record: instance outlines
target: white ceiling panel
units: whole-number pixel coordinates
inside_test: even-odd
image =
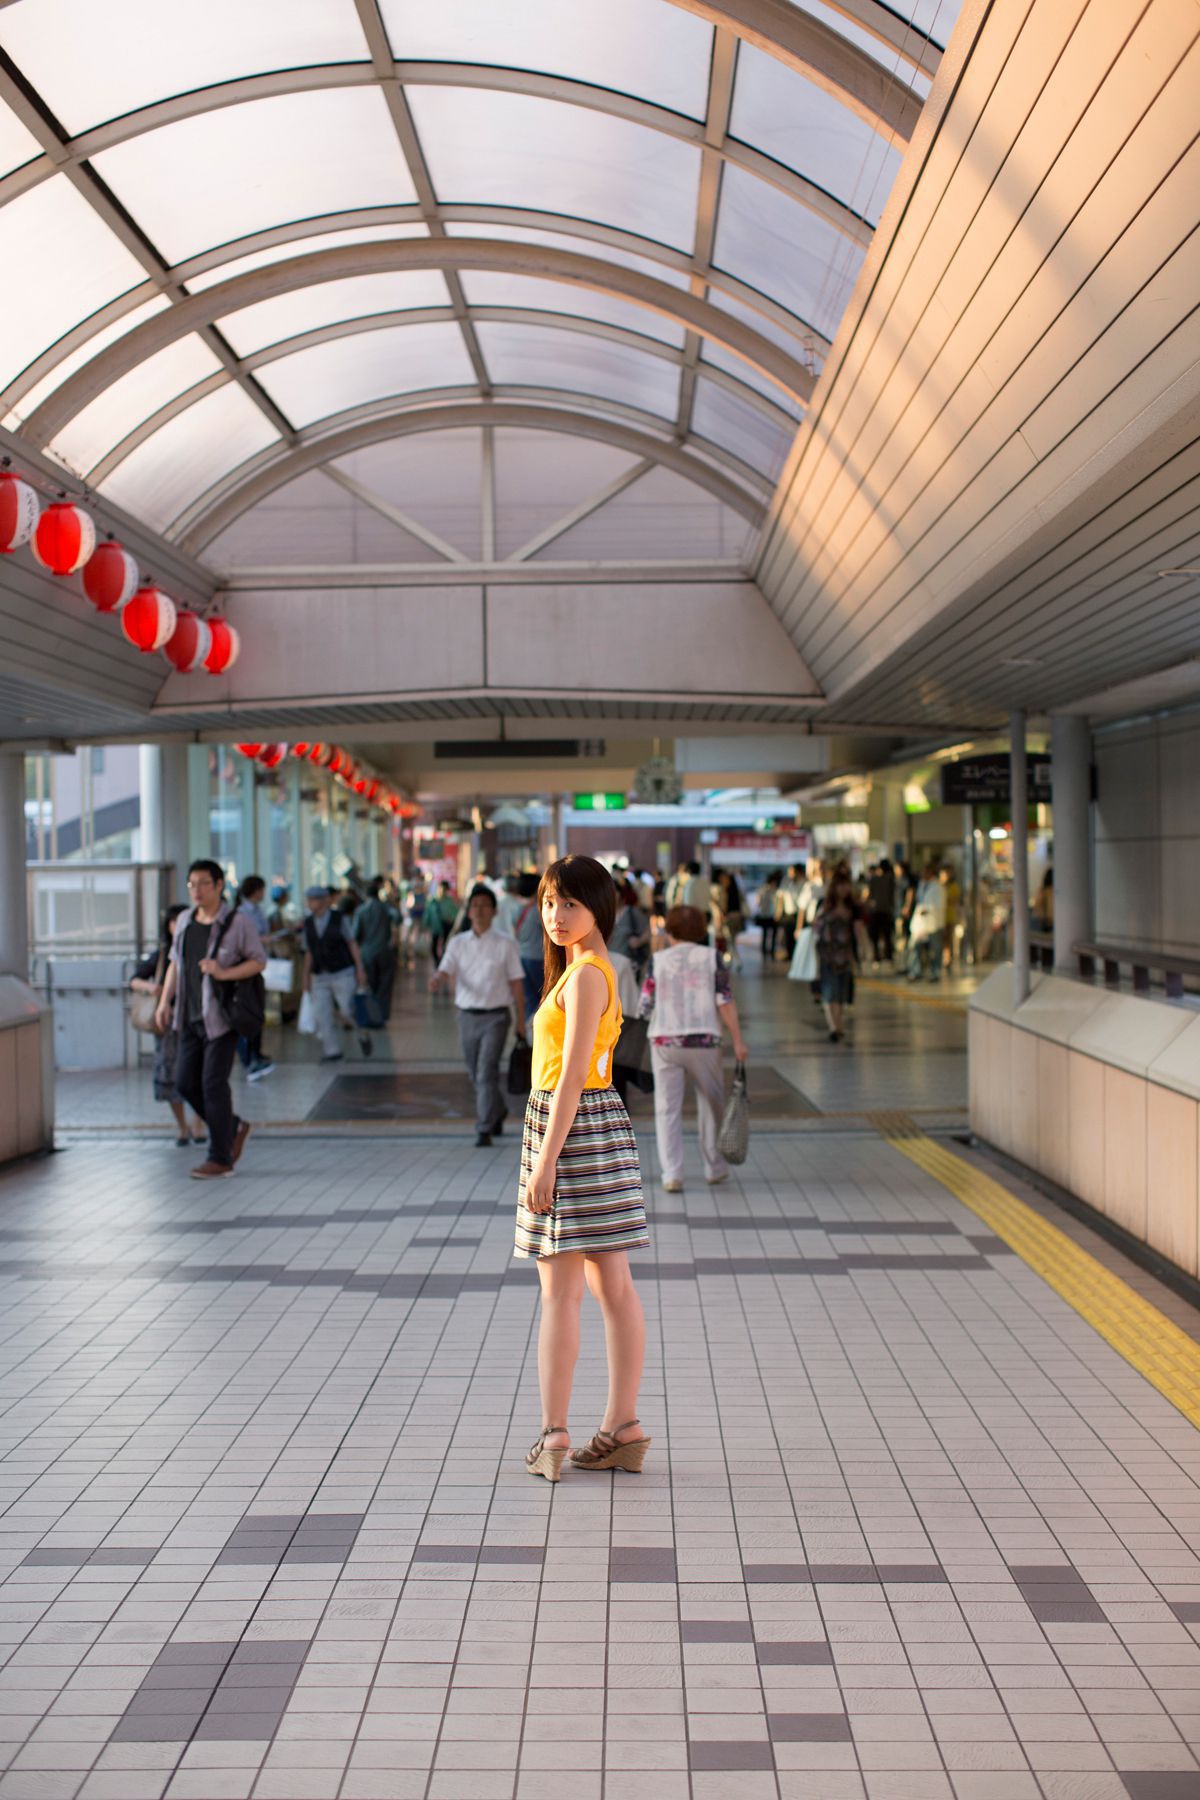
[[[689,286],[689,276],[681,270],[647,256],[637,255],[585,236],[528,227],[494,223],[486,218],[475,222],[458,220],[447,222],[445,229],[448,236],[466,236],[541,245],[607,261],[683,289]]]
[[[532,96],[460,88],[414,87],[408,93],[439,200],[448,203],[491,203],[573,214],[641,234],[686,250],[692,245],[701,153],[694,146],[618,117]]]
[[[433,323],[385,328],[334,340],[295,353],[260,369],[257,379],[295,426],[305,426],[317,420],[378,399],[430,389],[474,384],[474,373],[457,324]]]
[[[144,270],[64,176],[58,175],[0,207],[0,270],[6,271],[3,287],[3,331],[0,335],[0,383],[6,383],[78,322],[144,279]]]
[[[306,287],[256,303],[218,321],[220,329],[238,355],[245,356],[271,344],[340,321],[362,318],[379,313],[451,305],[444,276],[437,270],[414,270],[363,275]]]
[[[158,352],[112,385],[69,423],[48,448],[79,473],[85,475],[118,443],[165,404],[222,367],[217,357],[194,333]]]
[[[382,8],[397,59],[469,62],[530,69],[611,88],[698,118],[704,117],[712,38],[711,26],[663,0],[606,0],[600,9],[556,0],[471,0],[438,0],[435,6],[415,6],[408,0],[382,0]]]
[[[201,5],[165,0],[20,0],[0,11],[0,43],[46,100],[71,135],[178,93],[266,71],[367,58],[367,47],[350,0],[205,0]]]
[[[727,166],[722,180],[714,264],[773,299],[832,339],[864,257],[864,251],[788,196],[739,168]]]
[[[697,381],[692,423],[697,433],[724,448],[772,480],[778,475],[794,436],[794,430],[788,429],[784,421],[776,421],[756,406],[712,382],[702,378]]]
[[[175,263],[211,247],[271,226],[340,210],[412,202],[416,196],[381,92],[376,88],[344,88],[274,96],[189,117],[109,148],[92,159],[95,167],[168,261]]]
[[[154,528],[165,530],[180,513],[223,475],[277,439],[277,433],[251,399],[238,386],[230,385],[213,393],[170,421],[127,456],[99,487],[101,492]]]
[[[164,294],[157,296],[134,307],[120,318],[92,334],[85,342],[69,352],[20,396],[14,409],[18,419],[27,419],[41,402],[71,374],[84,365],[103,349],[116,342],[147,319],[164,310],[170,303]]]
[[[20,121],[8,106],[0,101],[0,176],[7,174],[40,154],[40,147],[36,138]]]
[[[482,270],[465,272],[462,277],[464,293],[471,306],[519,307],[573,314],[650,336],[678,348],[682,348],[685,332],[682,326],[647,308],[570,283]]]
[[[476,328],[492,380],[500,386],[527,386],[556,388],[589,394],[666,417],[673,417],[678,403],[680,369],[673,363],[617,343],[541,327],[483,321]]]

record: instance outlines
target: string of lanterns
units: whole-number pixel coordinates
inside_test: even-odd
[[[58,577],[68,577],[82,570],[82,586],[89,601],[101,613],[119,616],[123,636],[144,655],[160,651],[177,672],[222,675],[232,668],[241,650],[237,630],[221,618],[206,619],[176,603],[154,583],[142,579],[136,558],[112,537],[98,543],[95,521],[83,507],[64,499],[42,507],[37,491],[29,482],[8,470],[0,469],[0,553],[8,554],[28,543],[37,562]]]
[[[404,800],[380,778],[340,747],[319,743],[243,743],[235,746],[242,755],[268,769],[278,768],[289,755],[309,761],[318,767],[327,769],[332,777],[369,804],[389,813],[396,819],[411,820],[421,816],[421,806]]]

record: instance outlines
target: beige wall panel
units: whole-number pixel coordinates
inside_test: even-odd
[[[992,1079],[992,1095],[990,1111],[993,1132],[992,1141],[1000,1148],[1009,1151],[1012,1143],[1012,1061],[1011,1040],[1013,1029],[1010,1025],[997,1019],[988,1020],[989,1053],[988,1058]]]
[[[1151,1083],[1147,1084],[1147,1239],[1155,1249],[1192,1275],[1197,1275],[1200,1244],[1200,1103]]]
[[[17,1029],[0,1030],[0,1164],[19,1155],[19,1120],[17,1062]]]
[[[1142,1078],[1108,1066],[1103,1071],[1104,1212],[1137,1238],[1145,1240],[1147,1215],[1147,1082]]]
[[[911,341],[962,240],[964,227],[976,216],[1012,132],[990,130],[977,116],[989,106],[1010,118],[1024,115],[1045,71],[1026,68],[1033,40],[1022,32],[1030,7],[1016,4],[993,12],[964,70],[953,107],[943,123],[935,147],[909,201],[901,231],[889,251],[869,313],[848,345],[841,379],[800,459],[781,507],[777,531],[767,545],[761,575],[770,585],[790,579],[795,554],[803,549],[812,522],[819,521],[822,533],[831,520],[832,489],[848,446],[856,445],[856,465],[864,468],[892,428],[896,410],[878,407],[878,395],[898,379],[905,385],[897,397],[898,410],[938,349],[936,340],[914,358]],[[1039,35],[1052,31],[1057,42],[1043,48],[1040,60],[1054,62],[1087,0],[1039,11]],[[840,454],[821,455],[823,445],[841,446]],[[868,362],[874,372],[870,380],[859,380]],[[852,301],[847,323],[860,312]],[[800,607],[809,595],[801,588],[797,596]],[[863,281],[869,280],[873,258],[869,258]]]
[[[45,1135],[41,1088],[42,1080],[41,1057],[41,1025],[37,1021],[18,1027],[5,1035],[16,1040],[16,1062],[18,1129],[18,1150],[21,1155],[32,1154],[45,1146]]]
[[[1035,1168],[1039,1167],[1039,1117],[1040,1105],[1038,1039],[1026,1030],[1014,1028],[1009,1031],[1010,1087],[1010,1153],[1025,1165]]]
[[[1032,1165],[1059,1185],[1070,1190],[1071,1180],[1070,1135],[1070,1051],[1064,1046],[1041,1037],[1037,1040],[1038,1128],[1037,1154]]]
[[[1069,1055],[1070,1134],[1070,1191],[1100,1210],[1105,1209],[1104,1088],[1104,1066],[1081,1053],[1072,1051]]]
[[[981,1013],[971,1012],[968,1017],[968,1086],[969,1120],[972,1131],[987,1141],[993,1141],[990,1126],[991,1076],[989,1062],[989,1048],[988,1029],[991,1022]]]

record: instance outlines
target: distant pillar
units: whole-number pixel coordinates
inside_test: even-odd
[[[1093,932],[1090,827],[1091,791],[1091,735],[1088,721],[1083,717],[1060,715],[1051,718],[1054,903],[1053,925],[1055,969],[1073,973],[1079,969],[1073,946],[1090,940]]]
[[[163,753],[161,747],[155,744],[140,744],[138,758],[139,788],[140,860],[146,863],[157,863],[163,860],[163,812],[162,771]]]
[[[29,972],[29,940],[26,883],[25,812],[25,767],[22,753],[0,752],[0,972],[16,975],[24,982]]]
[[[141,861],[148,863],[165,863],[173,865],[173,874],[167,884],[168,900],[184,900],[186,871],[189,860],[188,809],[189,803],[187,746],[183,744],[139,745],[139,772],[141,839]]]
[[[1015,982],[1014,1001],[1018,1007],[1028,996],[1030,988],[1030,948],[1028,856],[1028,771],[1025,740],[1026,716],[1023,710],[1015,710],[1010,715],[1013,891],[1012,898],[1012,944]]]

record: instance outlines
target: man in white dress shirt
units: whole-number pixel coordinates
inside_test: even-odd
[[[469,895],[467,913],[470,929],[453,934],[430,985],[431,992],[447,980],[453,980],[455,1002],[458,1009],[460,1042],[476,1100],[477,1146],[487,1146],[500,1134],[507,1111],[500,1090],[499,1069],[511,1014],[515,1014],[517,1037],[525,1036],[524,973],[515,941],[495,931],[496,899],[489,888],[478,884]]]

